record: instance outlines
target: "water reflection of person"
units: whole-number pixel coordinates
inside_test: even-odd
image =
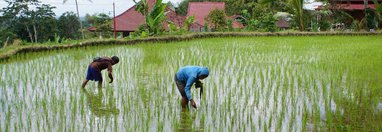
[[[98,94],[95,93],[91,93],[86,90],[87,89],[82,89],[86,95],[87,100],[87,104],[89,105],[91,111],[97,116],[104,116],[115,115],[119,114],[119,109],[117,108],[116,107],[115,103],[112,103],[115,101],[109,101],[109,103],[107,103],[103,102],[103,95],[102,88],[98,88]]]
[[[180,124],[178,130],[180,132],[187,132],[191,131],[191,129],[190,125],[192,125],[192,118],[191,118],[189,110],[186,108],[182,108],[181,112],[180,113]]]
[[[204,119],[202,120],[200,120],[200,127],[196,128],[192,128],[192,125],[195,120],[196,116],[192,116],[189,109],[187,108],[182,108],[181,112],[180,113],[180,123],[178,129],[179,132],[185,132],[196,131],[196,132],[200,131],[204,131]]]

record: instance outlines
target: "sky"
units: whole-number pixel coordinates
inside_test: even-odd
[[[104,13],[112,17],[113,15],[113,1],[115,4],[115,15],[118,15],[122,13],[134,5],[134,4],[133,0],[91,0],[92,2],[88,0],[76,0],[78,1],[79,11],[80,16],[84,16],[87,14],[93,15],[94,14]],[[63,0],[39,0],[44,4],[49,4],[56,7],[56,8],[52,10],[56,13],[56,16],[61,16],[64,12],[71,11],[76,12],[75,0],[67,0],[67,2],[63,3]],[[170,1],[176,5],[182,1],[183,0],[163,0],[163,3],[168,3],[166,2]],[[317,3],[314,3],[306,5],[303,7],[307,9],[311,9],[315,6],[317,6]],[[7,4],[4,0],[0,0],[0,8],[6,7],[8,5]],[[308,1],[313,1],[311,0],[305,0]]]
[[[113,16],[113,1],[115,4],[115,15],[118,15],[122,13],[134,5],[134,4],[133,0],[91,0],[92,2],[88,0],[77,0],[79,9],[79,12],[80,16],[84,16],[87,14],[94,15],[92,14],[104,13],[110,16]],[[56,8],[52,10],[56,13],[56,16],[61,16],[64,12],[71,11],[75,12],[76,14],[76,7],[75,0],[68,0],[64,3],[63,4],[63,0],[39,0],[44,4],[49,4],[56,7]],[[182,0],[163,0],[163,3],[168,3],[166,2],[170,1],[176,5]],[[0,0],[0,8],[2,8],[8,6],[6,2],[4,0]],[[139,1],[141,0],[136,0]]]

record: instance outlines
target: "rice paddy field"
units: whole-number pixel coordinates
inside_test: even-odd
[[[135,45],[119,45],[99,46],[18,54],[10,59],[0,63],[0,131],[224,131],[382,131],[382,36],[296,36],[294,37],[240,37],[208,38],[177,42],[146,43]],[[179,68],[186,65],[197,65],[209,67],[210,76],[204,80],[204,95],[199,97],[199,89],[192,88],[192,93],[199,109],[182,109],[180,105],[181,97],[175,85],[174,75]],[[84,90],[80,86],[85,78],[88,64],[97,56],[120,56],[120,62],[113,67],[114,82],[110,84],[107,72],[103,71],[104,83],[102,89],[98,89],[96,82],[90,81]]]

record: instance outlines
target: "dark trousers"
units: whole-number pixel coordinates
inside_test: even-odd
[[[176,75],[175,75],[174,79],[176,83],[178,89],[182,97],[187,99],[187,97],[185,91],[185,87],[186,83],[179,80],[178,79]]]

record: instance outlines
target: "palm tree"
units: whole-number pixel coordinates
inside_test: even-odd
[[[82,39],[84,39],[84,34],[82,29],[83,29],[82,23],[80,19],[78,7],[78,3],[77,0],[75,0],[77,15],[78,19],[80,23],[80,27],[81,31]],[[69,0],[63,0],[63,3],[65,3]],[[89,0],[87,0],[91,2],[93,1]]]
[[[297,22],[299,25],[299,29],[300,31],[304,31],[304,26],[303,11],[303,6],[304,0],[290,0],[291,7],[293,7],[295,15],[296,15]]]

